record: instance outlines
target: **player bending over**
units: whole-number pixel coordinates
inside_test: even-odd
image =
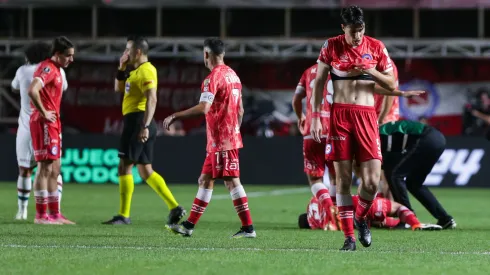
[[[69,64],[73,62],[74,50],[73,44],[65,37],[61,36],[54,39],[52,47],[51,58],[45,60],[40,63],[33,75],[33,79],[28,89],[28,95],[34,108],[30,117],[30,130],[34,155],[35,160],[38,168],[34,182],[34,186],[36,202],[36,216],[34,222],[38,224],[74,224],[60,213],[59,201],[58,180],[60,173],[61,139],[62,127],[60,119],[60,107],[64,83],[64,76],[62,68],[66,68]]]
[[[239,149],[243,147],[240,129],[243,117],[242,86],[239,78],[233,70],[224,63],[225,47],[221,39],[209,38],[204,41],[204,64],[211,72],[203,82],[201,95],[199,104],[189,109],[174,114],[166,118],[163,125],[167,130],[173,122],[200,115],[205,115],[207,127],[207,153],[198,183],[199,189],[195,198],[189,218],[179,225],[168,227],[173,231],[184,236],[191,236],[195,226],[211,200],[215,179],[222,179],[230,193],[234,206],[242,225],[239,231],[232,236],[236,238],[256,238],[248,203],[247,196],[239,178],[240,171],[239,166]]]
[[[115,81],[115,92],[124,92],[122,107],[124,126],[120,142],[119,156],[120,160],[118,168],[119,180],[120,202],[119,214],[102,224],[131,224],[130,211],[132,195],[134,190],[134,183],[132,169],[136,165],[141,178],[160,196],[170,210],[168,217],[167,224],[177,224],[186,213],[185,209],[178,204],[167,186],[165,181],[152,167],[154,144],[156,139],[157,127],[153,117],[157,106],[157,93],[158,81],[156,68],[149,62],[148,57],[149,46],[147,40],[141,37],[131,37],[127,39],[126,49],[121,58],[117,75]],[[126,68],[129,63],[134,69],[127,76]]]
[[[383,198],[376,197],[373,202],[373,205],[368,212],[366,217],[369,225],[385,228],[392,228],[397,226],[399,222],[407,223],[411,226],[412,230],[440,230],[443,228],[438,225],[420,223],[414,213],[406,207],[396,202]],[[317,199],[313,197],[307,207],[307,212],[300,215],[298,219],[299,228],[304,229],[319,229],[326,230],[327,221],[326,216],[326,212],[323,207],[319,204]],[[359,203],[359,196],[353,196],[352,198],[355,206]]]
[[[15,218],[17,220],[27,220],[27,211],[28,201],[32,187],[31,176],[36,163],[33,150],[29,122],[32,111],[30,103],[30,99],[28,93],[28,89],[33,79],[33,75],[39,63],[51,57],[51,45],[41,42],[37,42],[28,46],[25,52],[25,58],[26,64],[19,67],[11,84],[13,91],[20,92],[21,106],[18,123],[19,125],[16,138],[16,152],[19,169],[19,175],[17,183],[18,201],[18,211]],[[58,175],[58,183],[59,201],[61,204],[62,180],[61,175]],[[63,84],[63,92],[68,86],[64,70],[60,68]]]
[[[340,226],[340,221],[336,219],[333,203],[327,187],[323,181],[324,174],[326,169],[325,154],[326,141],[329,130],[325,127],[322,134],[320,144],[314,141],[310,133],[310,129],[312,115],[310,103],[316,75],[318,64],[315,64],[304,71],[295,91],[292,102],[293,109],[298,119],[298,127],[303,136],[303,146],[304,168],[312,192],[324,209],[327,209],[326,214],[327,223],[330,230],[337,230]],[[326,86],[323,93],[324,104],[323,108],[319,115],[323,125],[328,125],[330,116],[330,105],[327,100],[328,92]],[[302,100],[306,97],[306,116],[303,112],[303,107]]]

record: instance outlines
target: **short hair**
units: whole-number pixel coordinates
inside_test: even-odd
[[[298,225],[300,229],[309,229],[311,228],[308,222],[307,213],[302,213],[304,214],[299,215],[298,220]]]
[[[52,55],[54,55],[57,53],[65,53],[65,51],[71,48],[74,48],[74,45],[67,37],[63,36],[58,36],[60,37],[56,37],[53,41],[51,51]]]
[[[44,42],[36,42],[31,44],[30,44],[26,49],[24,53],[28,63],[33,64],[37,64],[51,57],[51,46],[48,44]]]
[[[133,41],[133,48],[136,49],[140,49],[142,53],[142,54],[147,55],[149,51],[149,44],[146,38],[145,38],[141,36],[128,36],[127,41]]]
[[[204,45],[205,49],[207,47],[213,54],[218,55],[224,54],[225,50],[225,46],[223,41],[221,39],[217,38],[208,38],[204,40]]]
[[[341,9],[341,18],[342,22],[345,26],[350,25],[357,25],[364,24],[364,20],[363,11],[360,7],[354,5],[349,7]]]

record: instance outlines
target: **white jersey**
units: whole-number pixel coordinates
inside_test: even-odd
[[[32,112],[30,101],[28,94],[28,89],[33,79],[33,75],[37,68],[38,64],[25,64],[17,69],[15,77],[12,82],[12,88],[16,90],[20,90],[21,104],[21,108],[18,122],[19,126],[19,130],[23,130],[30,134],[30,128],[29,124],[30,116]],[[60,68],[63,80],[63,92],[68,88],[68,84],[66,79],[66,75],[63,69]]]

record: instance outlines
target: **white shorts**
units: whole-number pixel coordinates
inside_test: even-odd
[[[16,151],[18,166],[26,168],[32,168],[36,166],[36,162],[34,157],[34,153],[30,131],[26,130],[19,126],[16,138]]]

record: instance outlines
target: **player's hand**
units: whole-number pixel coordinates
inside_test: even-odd
[[[146,143],[144,142],[148,141],[149,137],[149,130],[148,128],[145,128],[141,129],[138,138],[139,136],[139,141],[143,143]]]
[[[171,115],[166,118],[165,119],[163,123],[163,127],[167,130],[169,130],[170,126],[175,122],[175,115]]]
[[[303,135],[307,134],[305,132],[305,125],[306,119],[304,115],[302,115],[302,116],[298,121],[298,128],[301,134]]]
[[[55,111],[45,111],[45,112],[41,114],[43,118],[49,121],[50,122],[56,122],[57,118],[56,113]]]
[[[418,96],[425,93],[425,91],[417,90],[413,90],[415,91],[407,91],[403,92],[403,95],[402,96],[406,98],[409,98],[414,96]]]
[[[310,132],[313,138],[316,142],[321,143],[322,126],[321,121],[319,118],[313,118],[311,124],[311,128]]]
[[[120,58],[119,68],[120,70],[124,70],[125,69],[127,64],[129,60],[129,55],[128,51],[125,51],[121,57]]]

